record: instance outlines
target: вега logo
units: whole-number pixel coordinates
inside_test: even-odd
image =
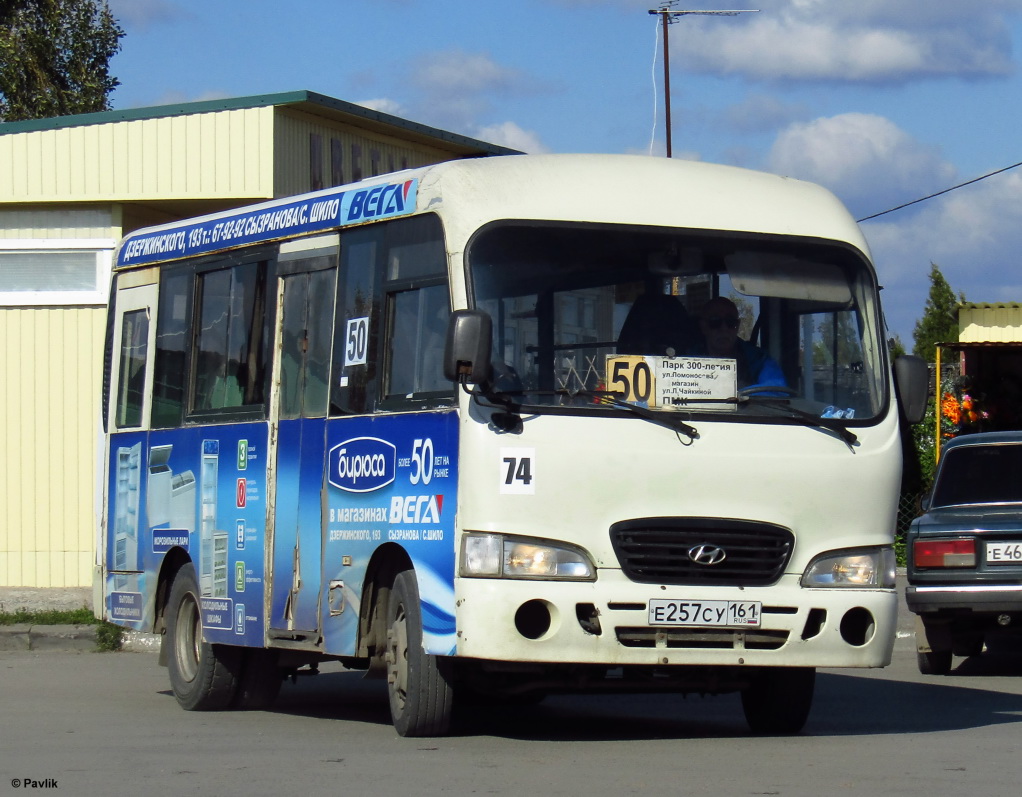
[[[328,479],[330,484],[345,491],[362,493],[376,490],[386,486],[394,481],[396,472],[396,447],[387,441],[370,437],[361,437],[347,440],[331,448],[329,452],[328,464],[329,468]]]

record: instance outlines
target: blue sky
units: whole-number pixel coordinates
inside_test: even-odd
[[[294,0],[108,0],[126,33],[111,70],[121,83],[112,98],[115,109],[307,89],[455,132],[532,152],[622,152],[664,155],[661,31],[645,0]],[[691,10],[754,8],[760,12],[733,16],[686,16],[670,26],[673,156],[738,165],[819,182],[835,192],[859,219],[1022,161],[1019,56],[1022,39],[1022,0],[694,0],[674,7]],[[936,262],[954,290],[974,302],[1022,301],[1022,167],[863,224],[878,268],[889,326],[911,350],[912,328],[926,301],[930,263]]]

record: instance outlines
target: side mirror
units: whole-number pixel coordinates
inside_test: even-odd
[[[921,358],[910,355],[898,357],[894,364],[896,390],[902,416],[910,424],[920,423],[925,417],[929,388],[929,373],[927,363]]]
[[[446,378],[455,382],[484,385],[490,381],[491,377],[492,320],[486,312],[473,310],[455,310],[450,316],[447,331],[444,356],[444,373]]]

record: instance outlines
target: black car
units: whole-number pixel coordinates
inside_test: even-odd
[[[953,439],[943,448],[932,490],[923,502],[924,514],[912,522],[907,539],[908,568],[906,598],[909,609],[917,615],[916,641],[919,670],[925,674],[946,674],[951,670],[952,656],[978,656],[998,636],[1022,634],[1022,432],[996,432],[965,435]]]

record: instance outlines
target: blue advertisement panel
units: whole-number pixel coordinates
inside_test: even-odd
[[[325,507],[323,631],[326,652],[341,655],[354,654],[362,587],[371,555],[381,545],[393,542],[406,550],[413,563],[422,602],[424,642],[428,652],[447,656],[456,652],[454,589],[454,535],[457,500],[457,414],[451,411],[329,420],[327,427]]]
[[[137,265],[213,252],[237,246],[320,232],[344,226],[396,217],[412,213],[416,210],[417,180],[413,179],[397,183],[380,184],[362,188],[320,192],[291,200],[263,204],[216,217],[184,224],[178,227],[139,233],[128,237],[117,253],[117,266]]]
[[[106,562],[109,617],[119,623],[139,630],[152,628],[156,582],[165,555],[177,547],[186,552],[195,566],[207,639],[217,643],[256,646],[263,645],[264,546],[266,477],[266,428],[264,424],[240,424],[114,435],[111,439],[111,452]]]
[[[413,563],[422,602],[424,642],[429,653],[455,654],[454,548],[457,495],[457,414],[453,411],[281,422],[278,435],[276,503],[270,510],[275,521],[271,574],[265,573],[267,469],[267,426],[261,423],[199,427],[112,436],[111,449],[107,605],[112,620],[141,631],[152,627],[157,576],[167,552],[179,548],[188,554],[196,569],[205,638],[213,643],[262,647],[266,628],[321,633],[325,654],[356,655],[359,608],[370,561],[380,545],[400,545]],[[269,591],[269,618],[264,615],[264,595]]]

